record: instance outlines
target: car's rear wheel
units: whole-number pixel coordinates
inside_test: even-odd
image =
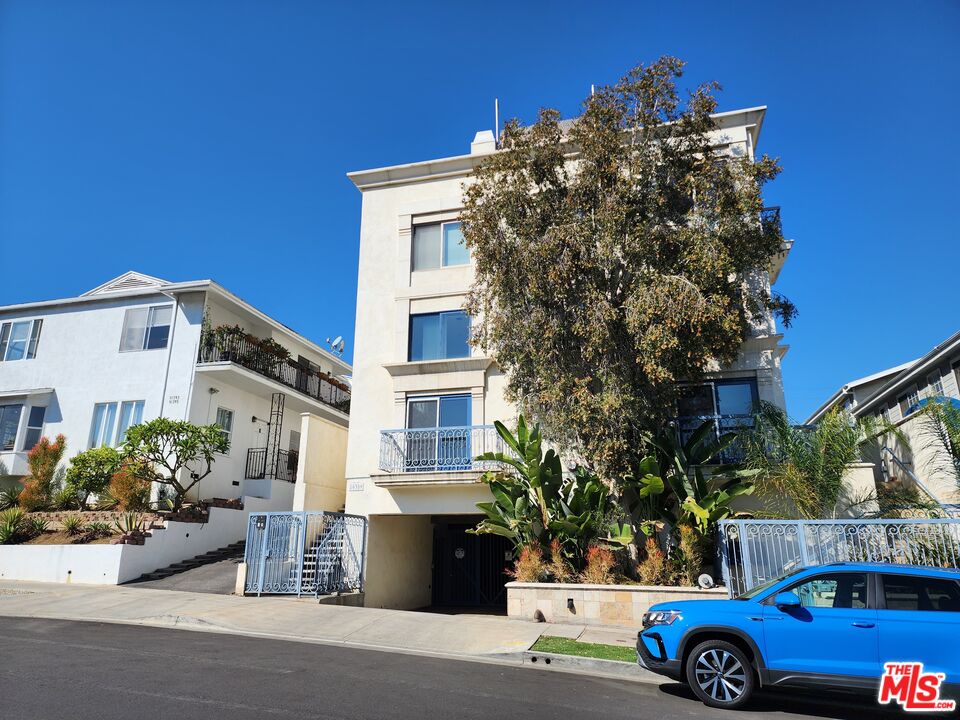
[[[720,640],[710,640],[697,644],[689,654],[685,668],[685,677],[694,693],[705,705],[716,708],[733,709],[743,706],[750,698],[755,688],[755,675],[746,654],[738,647],[728,642]]]

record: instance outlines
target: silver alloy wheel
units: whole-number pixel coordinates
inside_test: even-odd
[[[722,649],[707,649],[697,657],[695,668],[696,680],[701,689],[716,701],[726,703],[733,702],[740,698],[744,691],[746,684],[746,677],[744,668],[734,655]]]

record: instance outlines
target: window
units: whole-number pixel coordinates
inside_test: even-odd
[[[933,396],[940,397],[944,395],[944,391],[941,374],[939,370],[935,370],[927,375],[927,383],[930,389],[930,394]]]
[[[95,405],[91,425],[88,447],[118,446],[124,441],[127,430],[132,426],[141,423],[145,404],[143,400],[133,401],[99,403]],[[119,423],[118,420],[118,405],[119,407]]]
[[[172,316],[172,305],[132,308],[126,311],[125,315],[120,348],[121,352],[157,349],[161,349],[167,346]]]
[[[27,428],[22,448],[22,450],[27,451],[31,450],[38,443],[41,438],[46,408],[41,406],[32,406],[28,417]]]
[[[229,443],[232,437],[232,431],[234,415],[233,411],[222,407],[217,407],[216,424],[220,429],[221,433]]]
[[[960,394],[960,361],[953,363],[952,367],[954,374],[954,378],[956,386],[957,386],[958,394]]]
[[[10,361],[26,359],[33,359],[36,355],[37,346],[42,325],[42,319],[37,319],[30,321],[7,322],[0,325],[0,361]]]
[[[798,585],[793,587],[792,591],[799,597],[803,607],[826,608],[863,609],[867,607],[867,575],[862,573],[831,573],[817,576]]]
[[[754,415],[759,402],[756,380],[752,378],[720,380],[698,385],[689,385],[682,388],[677,403],[678,426],[682,440],[686,442],[706,420],[714,420],[714,435],[722,435],[736,431],[739,427],[752,425]],[[716,460],[720,462],[732,462],[738,460],[739,449],[731,446]]]
[[[926,611],[937,611],[960,612],[960,585],[954,580],[894,574],[882,574],[885,608],[889,610]]]
[[[410,316],[409,361],[417,361],[467,357],[471,354],[468,342],[469,336],[470,319],[464,311],[454,311]]]
[[[448,395],[437,397],[419,397],[409,399],[407,410],[407,429],[413,431],[406,434],[406,471],[457,470],[469,469],[472,461],[471,444],[471,397],[467,395]]]
[[[142,420],[144,405],[144,401],[126,401],[121,403],[115,443],[117,447],[124,442],[127,430],[132,426],[140,424]]]
[[[465,245],[460,222],[448,222],[414,226],[412,250],[412,270],[433,269],[443,267],[468,264],[470,260],[468,251]]]
[[[11,451],[15,449],[16,438],[23,406],[19,404],[13,404],[9,405],[0,405],[0,451]]]
[[[909,392],[897,398],[902,417],[906,417],[914,411],[915,411],[919,401],[919,392],[917,387],[912,387]]]

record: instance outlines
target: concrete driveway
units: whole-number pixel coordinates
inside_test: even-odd
[[[234,592],[238,565],[243,562],[244,557],[240,556],[197,567],[162,579],[146,581],[134,581],[126,584],[125,587],[141,589],[170,590],[223,595],[229,595]]]

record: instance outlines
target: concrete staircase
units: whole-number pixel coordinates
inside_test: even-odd
[[[241,541],[225,547],[205,553],[188,560],[175,563],[165,568],[141,575],[135,582],[163,579],[195,568],[225,560],[243,557],[245,548],[245,541]]]

